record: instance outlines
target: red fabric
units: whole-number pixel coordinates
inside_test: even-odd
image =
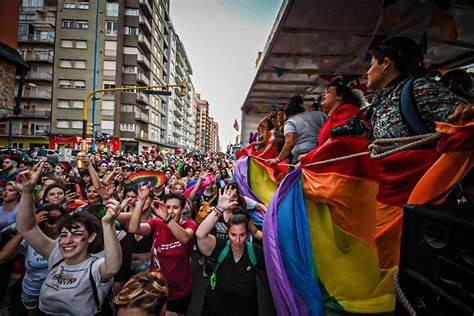
[[[331,137],[330,133],[333,128],[344,125],[346,124],[348,120],[356,115],[360,112],[359,108],[351,104],[342,104],[335,109],[328,117],[328,118],[324,124],[321,128],[318,134],[318,143],[317,141],[318,147],[322,145]]]
[[[319,162],[368,151],[368,142],[366,138],[354,136],[344,136],[346,137],[333,138],[326,142],[321,146],[315,148],[305,155],[301,157],[302,166],[315,162]],[[322,164],[306,167],[308,169],[316,173],[329,173],[333,172],[349,176],[364,178],[379,181],[379,171],[378,164],[368,155]]]
[[[150,271],[158,271],[164,274],[167,280],[169,288],[169,300],[182,298],[190,294],[192,289],[190,263],[191,252],[193,243],[191,242],[185,245],[178,241],[166,225],[161,219],[154,218],[146,222],[150,225],[153,236],[152,257]],[[179,225],[185,229],[189,228],[196,232],[197,224],[192,220],[187,220]]]
[[[383,159],[379,160],[380,170],[380,183],[379,192],[376,200],[384,204],[402,206],[406,203],[412,191],[419,180],[437,159],[438,155],[435,149],[427,149],[423,150],[408,150],[393,154]]]
[[[440,153],[444,153],[450,151],[465,151],[474,150],[474,125],[468,125],[459,127],[453,135],[444,135],[438,144],[437,149]]]

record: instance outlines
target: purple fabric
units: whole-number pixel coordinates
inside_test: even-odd
[[[263,229],[263,239],[265,262],[273,298],[278,315],[310,315],[308,307],[293,289],[286,273],[279,246],[278,235],[278,206],[280,202],[286,195],[298,179],[301,171],[297,169],[287,175],[272,198],[265,216],[265,225]]]
[[[240,194],[252,199],[262,204],[262,201],[254,194],[249,185],[248,172],[248,166],[249,160],[248,162],[249,156],[241,157],[237,162],[234,172],[234,178],[239,188]],[[255,212],[255,215],[263,220],[264,218],[262,212]]]

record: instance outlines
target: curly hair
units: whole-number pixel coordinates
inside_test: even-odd
[[[139,308],[144,310],[153,315],[160,315],[167,300],[168,296],[168,285],[165,276],[161,273],[151,271],[153,272],[143,272],[134,276],[126,283],[118,294],[114,297],[113,301],[117,309],[122,308]]]

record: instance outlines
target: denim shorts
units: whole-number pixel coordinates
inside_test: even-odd
[[[26,309],[31,310],[37,308],[38,308],[39,302],[39,295],[29,295],[22,291],[21,295],[21,299]]]

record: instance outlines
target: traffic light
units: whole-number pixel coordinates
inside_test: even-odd
[[[181,89],[180,93],[182,97],[186,96],[186,91],[187,83],[186,81],[182,81],[180,84],[180,89]]]
[[[92,135],[93,131],[93,124],[90,122],[87,123],[86,131],[86,135]]]

